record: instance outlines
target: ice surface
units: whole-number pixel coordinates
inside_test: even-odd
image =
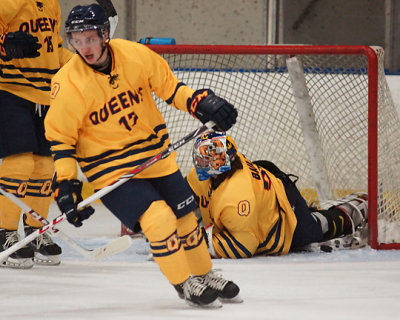
[[[225,277],[236,281],[241,287],[242,304],[224,304],[223,308],[211,310],[190,307],[179,299],[175,291],[161,273],[155,263],[146,260],[148,245],[144,240],[136,239],[131,248],[120,254],[101,261],[87,261],[60,240],[55,239],[63,248],[62,264],[56,267],[36,266],[29,270],[0,269],[0,319],[75,319],[110,319],[114,320],[123,319],[261,319],[362,320],[400,319],[400,251],[377,251],[367,248],[357,250],[328,253],[304,253],[278,257],[261,257],[239,260],[213,260],[215,268],[220,269]],[[119,235],[120,223],[101,206],[96,203],[96,214],[79,229],[62,222],[63,230],[87,248],[99,247]],[[57,209],[52,208],[52,215],[58,215]]]

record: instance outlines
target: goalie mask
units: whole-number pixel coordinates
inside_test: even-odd
[[[237,152],[237,148],[233,140],[230,136],[227,136],[225,132],[221,132],[209,131],[197,138],[193,148],[193,161],[197,175],[200,181],[206,180],[213,176],[229,171],[231,168],[231,161],[233,161]]]

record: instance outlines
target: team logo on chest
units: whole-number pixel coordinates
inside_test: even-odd
[[[114,116],[119,117],[118,121],[121,126],[129,131],[131,131],[133,127],[136,123],[139,117],[133,112],[132,107],[142,102],[143,100],[143,90],[141,87],[136,90],[130,90],[124,91],[114,96],[106,103],[102,107],[97,110],[90,113],[89,118],[93,125],[98,125],[106,122],[110,119],[115,119]],[[125,110],[130,111],[127,115],[125,111],[121,116],[121,112]]]

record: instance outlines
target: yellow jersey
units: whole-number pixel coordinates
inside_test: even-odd
[[[197,197],[200,210],[205,225],[214,224],[213,230],[212,241],[215,252],[220,258],[247,258],[257,254],[285,254],[289,252],[297,220],[286,195],[282,181],[263,168],[252,163],[241,154],[237,154],[244,168],[236,171],[230,178],[226,179],[214,190],[211,186],[211,179],[199,182],[194,167],[187,176],[188,182]]]
[[[165,60],[153,51],[141,44],[121,39],[113,39],[108,43],[112,59],[112,69],[109,75],[95,71],[77,54],[52,78],[51,106],[45,119],[46,138],[51,141],[58,181],[77,177],[75,158],[79,163],[82,171],[95,188],[99,189],[113,182],[146,160],[164,150],[170,143],[168,132],[164,119],[153,98],[153,93],[173,106],[187,112],[187,101],[195,91],[178,80]],[[178,170],[175,152],[166,158],[157,162],[136,176],[138,178],[150,178],[168,175]]]
[[[61,66],[72,56],[72,52],[62,47],[62,39],[60,35],[60,7],[57,0],[36,1],[34,0],[0,0],[0,34],[7,32],[25,31],[37,37],[42,46],[39,50],[40,56],[35,58],[13,59],[9,61],[5,62],[0,59],[0,89],[9,92],[32,102],[44,105],[49,105],[49,98],[51,79]]]

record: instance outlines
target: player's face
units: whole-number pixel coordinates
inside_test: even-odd
[[[105,42],[98,34],[97,30],[88,30],[81,32],[72,32],[70,42],[75,49],[88,64],[93,65],[100,64],[103,57],[104,50],[103,50]]]

